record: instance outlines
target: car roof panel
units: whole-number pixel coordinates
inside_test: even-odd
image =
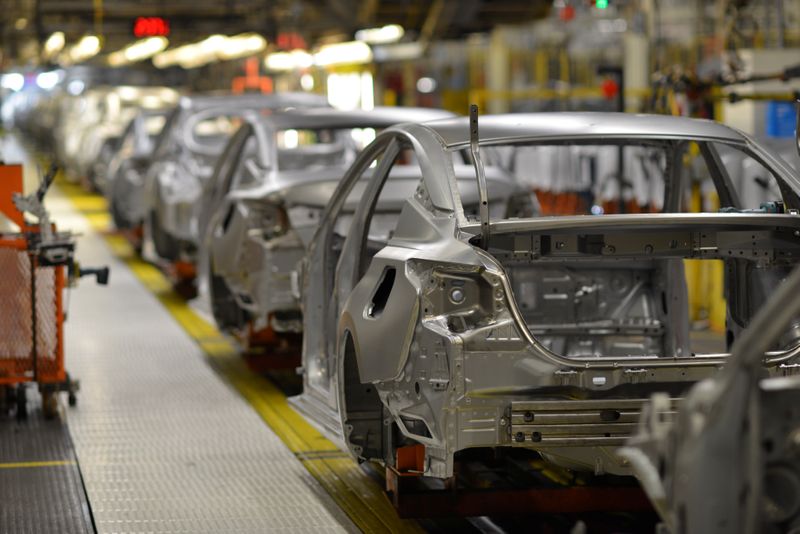
[[[640,138],[707,139],[741,143],[746,141],[747,137],[737,130],[710,120],[660,115],[604,112],[548,112],[540,113],[486,115],[479,118],[480,141],[485,144],[542,140],[595,137],[620,138]],[[469,143],[469,120],[466,116],[458,118],[428,122],[423,125],[436,133],[450,149]]]

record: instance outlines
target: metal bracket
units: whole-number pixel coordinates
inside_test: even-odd
[[[479,208],[479,215],[481,226],[481,246],[484,250],[488,250],[489,246],[489,235],[490,231],[489,220],[488,193],[484,167],[480,154],[479,143],[478,116],[478,106],[473,103],[470,107],[470,146],[473,162],[476,172],[478,183],[480,207]]]

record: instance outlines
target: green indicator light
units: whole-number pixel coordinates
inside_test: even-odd
[[[609,1],[607,0],[596,0],[596,4],[595,4],[598,9],[605,9],[608,7]]]

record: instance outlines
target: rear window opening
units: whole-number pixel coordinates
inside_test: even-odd
[[[755,230],[751,235],[735,234],[742,242],[719,246],[729,254],[703,254],[688,246],[685,254],[669,251],[670,237],[663,233],[655,251],[642,242],[638,253],[622,254],[600,236],[570,234],[562,243],[556,242],[553,231],[536,245],[544,256],[549,246],[555,253],[549,259],[534,258],[531,235],[490,236],[491,252],[506,269],[520,313],[532,335],[552,351],[569,358],[616,357],[667,357],[725,353],[770,293],[796,262],[791,249],[797,239],[787,235],[781,244]],[[522,190],[530,191],[537,217],[586,216],[602,224],[605,215],[624,214],[695,213],[722,214],[780,212],[788,186],[779,186],[781,178],[763,162],[766,155],[747,145],[688,139],[628,139],[598,144],[597,137],[488,147],[484,154],[485,168],[503,170]],[[519,217],[501,195],[493,194],[490,180],[490,221],[495,222]],[[471,190],[459,187],[465,215],[474,228],[477,217]],[[800,343],[800,336],[791,331],[772,350],[786,350]],[[628,247],[625,234],[618,231],[615,243],[620,250]],[[558,246],[590,253],[559,256]],[[471,243],[480,243],[475,228]]]
[[[490,252],[503,266],[509,278],[514,298],[521,316],[532,335],[551,351],[568,358],[690,357],[695,355],[727,353],[738,335],[789,272],[794,260],[781,259],[782,251],[754,250],[750,251],[718,250],[717,255],[722,256],[732,253],[729,259],[683,259],[680,252],[671,257],[665,251],[670,245],[653,250],[653,257],[629,255],[614,257],[606,250],[614,246],[605,243],[597,254],[588,253],[580,257],[566,243],[562,249],[555,247],[549,252],[542,247],[542,257],[538,259],[505,250],[503,237],[496,236]],[[800,329],[792,328],[771,350],[779,351],[791,350],[800,343]],[[778,234],[763,235],[753,234],[755,249],[781,239]],[[621,240],[635,241],[635,236],[622,236]]]

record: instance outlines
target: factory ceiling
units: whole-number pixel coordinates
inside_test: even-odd
[[[440,39],[457,38],[469,33],[485,31],[498,24],[523,22],[546,16],[552,3],[545,0],[226,0],[204,1],[200,0],[3,0],[4,8],[0,13],[0,45],[7,55],[18,56],[23,48],[34,42],[42,43],[52,32],[63,31],[68,39],[75,40],[88,33],[103,35],[105,49],[110,50],[124,46],[133,39],[132,28],[136,18],[142,16],[160,16],[170,24],[170,41],[174,44],[193,41],[214,33],[232,34],[251,31],[260,33],[273,43],[282,34],[291,33],[299,36],[310,45],[326,39],[349,38],[360,28],[393,24],[403,25],[409,38]]]

